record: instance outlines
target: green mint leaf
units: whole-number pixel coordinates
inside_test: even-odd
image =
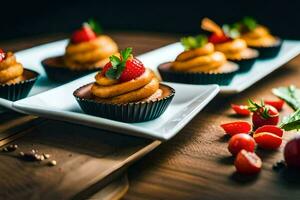
[[[120,58],[114,55],[113,55],[108,58],[110,59],[112,66],[112,68],[116,70],[118,67],[119,64],[120,66],[121,62]]]
[[[286,117],[284,118],[279,126],[286,131],[297,130],[299,130],[300,128],[300,109],[298,109],[298,110],[288,117]]]
[[[127,48],[122,51],[121,52],[122,61],[125,61],[126,62],[129,57],[130,56],[132,52],[132,48],[130,47]]]
[[[181,40],[180,41],[183,46],[185,50],[195,49],[196,48],[200,48],[204,46],[208,41],[206,36],[204,35],[198,35],[194,37],[190,36],[181,38]]]
[[[272,93],[278,97],[284,100],[292,109],[296,111],[296,110],[300,109],[300,89],[297,88],[293,85],[288,86],[290,87],[281,87],[272,89]]]
[[[241,37],[239,36],[241,35],[239,29],[240,31],[240,25],[236,23],[231,25],[227,24],[226,24],[222,26],[222,30],[224,31],[225,35],[229,37],[234,39],[235,38]]]
[[[101,34],[103,32],[102,28],[99,23],[95,20],[93,19],[89,19],[87,23],[92,29],[96,34]]]
[[[252,30],[256,28],[257,27],[257,23],[255,19],[251,17],[247,16],[242,19],[242,23],[247,29],[251,31]]]
[[[105,76],[110,79],[117,79],[117,69],[115,69],[112,67],[106,71]]]

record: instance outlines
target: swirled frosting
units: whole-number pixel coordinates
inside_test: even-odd
[[[81,70],[98,68],[103,66],[109,61],[108,57],[118,52],[118,48],[116,43],[108,36],[104,35],[100,35],[94,39],[89,41],[78,43],[69,43],[66,48],[64,59],[65,65],[70,68],[74,70]]]
[[[22,73],[23,75],[23,66],[21,63],[17,62],[15,55],[11,52],[7,52],[5,56],[5,59],[1,62],[0,63],[0,83],[3,84],[11,84],[20,82],[23,78]]]
[[[227,42],[216,44],[215,47],[216,51],[218,51],[223,52],[226,56],[227,59],[234,60],[238,60],[246,58],[253,57],[254,55],[254,54],[253,50],[248,48],[247,45],[246,41],[242,39],[235,39]]]
[[[117,104],[135,102],[143,101],[147,101],[161,97],[163,92],[159,87],[159,82],[153,73],[153,72],[148,69],[147,68],[142,75],[135,79],[125,82],[120,82],[117,80],[113,80],[103,76],[100,71],[95,77],[96,81],[93,85],[91,89],[92,94],[96,97],[96,99],[102,102],[107,102]]]
[[[278,41],[278,39],[272,35],[271,35],[269,31],[266,27],[259,25],[261,26],[258,26],[254,29],[243,34],[241,38],[245,40],[249,46],[258,47],[266,47],[275,45]]]
[[[216,70],[222,66],[226,63],[226,58],[224,54],[220,52],[216,51],[215,52],[214,45],[211,43],[207,43],[202,47],[185,51],[178,55],[175,61],[171,64],[171,69],[177,71],[198,72],[207,72]]]

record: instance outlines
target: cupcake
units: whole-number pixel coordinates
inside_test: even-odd
[[[244,17],[238,24],[241,34],[241,38],[244,39],[249,47],[253,48],[258,50],[260,54],[260,58],[268,58],[275,57],[279,52],[282,45],[282,41],[279,37],[273,36],[270,32],[265,26],[258,24],[257,23],[253,18],[249,17]]]
[[[240,38],[238,38],[239,34],[238,30],[233,27],[227,25],[223,27],[223,29],[216,24],[208,18],[204,18],[201,25],[202,29],[203,29],[212,33],[209,37],[208,41],[214,44],[217,51],[223,52],[228,60],[234,62],[238,64],[240,68],[240,72],[244,72],[249,71],[257,58],[258,58],[259,54],[257,50],[248,47],[246,41]]]
[[[11,52],[9,52],[5,53],[1,48],[0,50],[0,98],[3,98],[11,101],[15,101],[23,98],[27,96],[38,77],[38,73],[28,69],[24,69],[22,64],[17,61],[15,55]]]
[[[239,68],[237,64],[227,61],[227,60],[223,52],[215,51],[214,45],[208,41],[206,36],[202,35],[199,35],[195,37],[186,37],[181,39],[181,43],[184,47],[185,50],[176,57],[175,61],[160,64],[158,67],[158,70],[161,76],[164,81],[176,82],[192,84],[214,84],[225,85],[229,84]]]
[[[100,26],[94,21],[89,21],[89,23],[84,23],[81,28],[73,33],[63,56],[51,57],[46,59],[41,62],[47,74],[48,78],[54,81],[59,82],[66,82],[70,81],[87,74],[98,70],[104,66],[109,60],[109,56],[117,53],[118,49],[117,45],[109,36],[101,34]]]
[[[138,59],[133,57],[131,48],[128,48],[121,52],[119,56],[111,56],[109,62],[105,65],[104,69],[95,76],[95,82],[82,86],[73,93],[80,106],[85,113],[105,118],[126,122],[140,122],[152,120],[160,116],[166,109],[170,103],[175,93],[174,89],[166,85],[160,83],[152,71],[144,67],[144,66]]]

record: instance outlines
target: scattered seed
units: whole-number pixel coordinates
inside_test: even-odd
[[[58,163],[54,160],[51,161],[47,164],[50,166],[54,166]]]
[[[46,159],[50,158],[50,154],[45,154],[44,152],[43,156],[45,160]]]
[[[8,146],[3,148],[2,151],[5,152],[11,152],[15,151],[18,147],[18,145],[14,144],[12,144]]]

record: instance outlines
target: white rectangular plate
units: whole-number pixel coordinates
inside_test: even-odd
[[[246,73],[237,74],[233,79],[229,85],[224,86],[220,86],[220,93],[233,94],[241,92],[272,72],[286,63],[295,57],[300,53],[300,41],[284,40],[282,47],[279,53],[276,57],[270,59],[262,60],[258,59],[255,63],[250,71]],[[173,61],[179,53],[183,51],[183,46],[179,43],[176,43],[163,47],[139,56],[139,59],[148,67],[152,69],[157,72],[157,66],[164,62]]]
[[[236,75],[228,86],[221,86],[221,93],[226,93],[231,94],[238,93],[246,89],[258,81],[296,56],[300,53],[300,41],[284,40],[283,45],[277,57],[266,60],[258,60],[250,71],[246,73]],[[44,71],[40,63],[44,58],[63,54],[68,40],[62,40],[56,42],[50,43],[25,50],[16,53],[18,60],[23,63],[25,67],[39,72],[41,76],[28,96],[31,96],[58,86],[58,85],[48,80]],[[157,72],[157,66],[161,63],[174,60],[175,58],[183,49],[180,43],[175,43],[149,52],[139,56],[138,57],[147,67],[152,69]],[[0,105],[9,109],[14,109],[12,105],[13,102],[0,98]]]
[[[17,109],[26,113],[36,115],[53,119],[66,121],[103,129],[144,137],[153,138],[161,140],[168,140],[181,130],[188,122],[214,98],[219,91],[219,87],[216,85],[208,85],[204,86],[169,83],[166,83],[176,90],[175,96],[166,111],[158,118],[151,121],[139,123],[125,123],[89,115],[83,113],[73,95],[73,91],[81,86],[94,80],[94,74],[92,74],[43,93],[17,101],[12,105]]]
[[[43,92],[61,85],[62,84],[55,83],[48,80],[45,72],[41,64],[42,60],[48,57],[60,55],[64,54],[64,50],[68,40],[62,40],[60,41],[54,42],[43,45],[38,46],[17,52],[16,53],[17,60],[21,63],[22,63],[25,68],[31,69],[39,73],[40,75],[39,79],[37,81],[30,92],[29,95],[30,96]],[[13,109],[14,111],[13,105],[12,107],[13,102],[5,99],[0,98],[0,106],[1,106],[8,109]],[[0,108],[0,112],[3,111],[3,108]]]

